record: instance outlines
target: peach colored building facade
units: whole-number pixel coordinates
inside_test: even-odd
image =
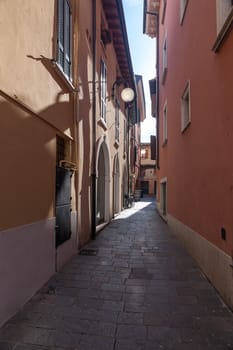
[[[157,169],[158,179],[158,210],[197,261],[206,275],[218,290],[229,305],[233,308],[233,233],[233,222],[232,207],[233,199],[232,182],[233,166],[229,156],[233,145],[232,131],[233,127],[232,111],[233,107],[232,91],[233,83],[232,57],[233,35],[231,28],[233,17],[233,5],[231,0],[201,1],[192,1],[184,0],[164,1],[144,0],[144,30],[149,36],[157,38],[158,51],[157,60],[157,82],[159,88],[157,94],[158,109],[157,113],[158,137]]]
[[[113,83],[120,77],[135,90],[134,80],[121,1],[106,1],[44,0],[38,1],[17,0],[0,2],[0,43],[1,47],[0,68],[0,107],[1,163],[0,186],[1,190],[0,209],[0,275],[1,279],[0,298],[0,325],[10,317],[84,244],[88,241],[96,230],[96,223],[107,223],[123,206],[123,197],[127,190],[128,177],[127,164],[127,147],[125,143],[127,128],[127,107],[119,98],[123,85]]]

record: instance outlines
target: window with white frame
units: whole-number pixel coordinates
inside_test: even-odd
[[[190,125],[191,121],[191,105],[190,86],[190,82],[188,82],[185,87],[183,94],[181,98],[181,130],[182,132]]]
[[[101,70],[100,87],[100,94],[101,112],[101,119],[105,121],[103,122],[106,122],[106,106],[107,88],[107,71],[105,62],[102,60],[101,59],[100,72]]]
[[[168,121],[167,106],[167,102],[165,102],[163,109],[163,145],[165,145],[167,143],[168,139]]]
[[[164,38],[163,47],[162,61],[163,69],[162,81],[164,81],[166,75],[167,69],[167,33]]]
[[[184,19],[185,14],[188,3],[188,0],[180,0],[180,24],[182,24]]]
[[[70,4],[68,0],[58,0],[57,3],[57,63],[59,67],[68,79],[71,80],[72,76],[72,16]]]
[[[233,0],[216,0],[216,13],[217,19],[216,17],[217,33],[217,37],[215,42],[213,48],[214,51],[218,51],[219,48],[228,32],[230,31],[233,20]]]

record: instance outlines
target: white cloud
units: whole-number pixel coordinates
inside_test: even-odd
[[[155,135],[156,127],[156,119],[152,117],[147,117],[141,124],[141,142],[150,142],[150,137],[151,135]]]

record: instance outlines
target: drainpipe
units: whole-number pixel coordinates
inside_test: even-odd
[[[96,237],[96,145],[96,89],[96,0],[92,0],[92,62],[92,118],[92,158],[91,189],[91,238],[94,240]]]

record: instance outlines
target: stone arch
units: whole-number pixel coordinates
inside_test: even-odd
[[[121,208],[120,207],[120,170],[118,154],[116,154],[114,158],[113,171],[113,215],[114,215],[120,212]]]
[[[97,144],[96,165],[96,213],[97,225],[105,222],[109,222],[110,212],[110,172],[110,162],[109,149],[106,143],[105,137],[101,137]]]
[[[121,183],[122,189],[122,207],[125,207],[125,195],[128,195],[128,172],[127,167],[125,164],[123,168],[122,185]]]

